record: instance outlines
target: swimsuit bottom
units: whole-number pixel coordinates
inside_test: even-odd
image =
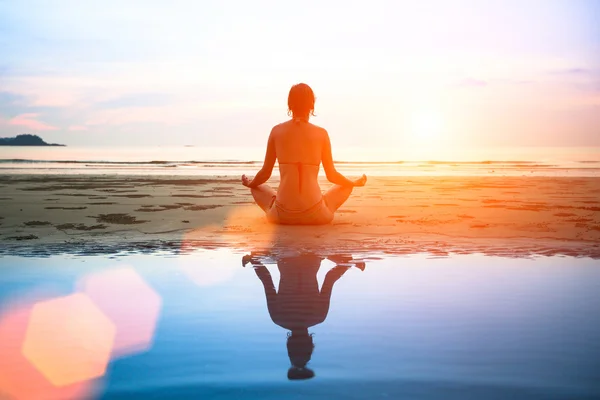
[[[334,215],[327,205],[324,198],[323,198],[313,206],[305,210],[299,211],[286,210],[280,203],[276,201],[276,197],[273,195],[273,200],[269,209],[266,210],[267,221],[275,224],[296,225],[321,225],[330,223],[333,219]]]

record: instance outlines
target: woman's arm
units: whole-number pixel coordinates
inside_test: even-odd
[[[270,178],[276,159],[276,152],[273,132],[272,130],[268,140],[266,153],[265,158],[263,165],[261,169],[251,181],[244,181],[245,175],[242,179],[243,184],[248,187],[254,188],[266,182]]]
[[[330,140],[327,131],[325,131],[323,147],[322,152],[322,162],[325,173],[327,178],[331,183],[343,186],[363,186],[366,181],[366,175],[354,181],[350,180],[336,170],[333,162],[331,146]]]

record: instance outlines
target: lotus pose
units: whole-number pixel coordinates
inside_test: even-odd
[[[291,87],[288,99],[288,114],[292,116],[290,120],[275,126],[269,136],[264,164],[252,181],[243,174],[242,184],[250,188],[256,203],[265,211],[268,221],[277,224],[317,225],[330,223],[333,219],[335,211],[347,200],[355,186],[364,186],[366,182],[366,175],[354,180],[348,179],[336,170],[333,161],[330,140],[326,130],[309,122],[309,117],[314,114],[315,97],[313,91],[308,85],[301,83]],[[280,184],[277,191],[264,184],[270,177],[276,160],[279,160]],[[323,194],[318,183],[318,174],[321,162],[327,178],[334,186]]]

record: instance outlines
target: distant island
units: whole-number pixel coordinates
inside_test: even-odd
[[[26,134],[22,134],[15,137],[0,138],[0,146],[67,146],[62,144],[52,144],[46,143],[43,139],[36,135]]]

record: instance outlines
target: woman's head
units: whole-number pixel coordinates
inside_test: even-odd
[[[311,358],[314,347],[312,336],[305,329],[300,331],[292,331],[292,333],[288,335],[287,345],[288,353],[292,366],[288,371],[288,379],[292,380],[301,379],[308,379],[314,377],[314,372],[310,369],[306,367]]]
[[[289,380],[304,380],[313,378],[315,375],[314,371],[309,368],[305,367],[301,368],[292,367],[288,369],[288,373],[287,376]]]
[[[288,114],[291,114],[295,117],[306,118],[310,115],[314,116],[314,111],[315,97],[311,87],[304,83],[300,83],[293,86],[290,90],[288,97]]]
[[[311,358],[314,347],[312,336],[305,330],[296,332],[292,331],[292,333],[288,335],[287,345],[288,353],[292,366],[288,371],[288,379],[293,380],[314,378],[314,372],[310,369],[306,367]]]

